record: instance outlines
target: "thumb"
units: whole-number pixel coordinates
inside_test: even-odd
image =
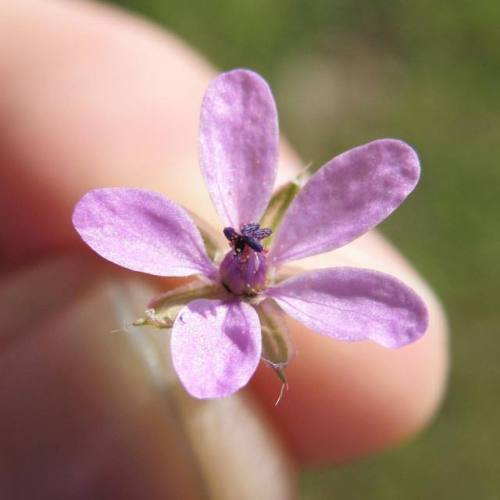
[[[204,498],[231,499],[238,490],[238,498],[292,498],[291,470],[282,449],[245,395],[218,401],[193,401],[177,386],[169,366],[166,339],[154,332],[112,331],[118,325],[131,320],[139,313],[151,291],[119,274],[102,270],[93,260],[72,255],[8,276],[0,288],[0,299],[7,312],[0,328],[0,440],[3,444],[0,459],[0,490],[2,498],[84,499],[113,498],[127,499]]]

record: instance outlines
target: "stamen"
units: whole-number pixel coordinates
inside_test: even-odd
[[[266,238],[272,234],[272,230],[269,228],[261,228],[258,223],[250,223],[242,226],[241,229],[242,235],[249,238],[253,238],[259,240]]]
[[[223,233],[234,249],[236,255],[243,254],[247,246],[248,247],[258,253],[263,252],[264,248],[260,241],[265,238],[266,238],[272,234],[272,230],[269,228],[260,228],[259,223],[250,223],[242,226],[241,229],[241,234],[237,233],[234,228],[230,227],[224,228]]]
[[[256,252],[261,252],[263,251],[263,247],[256,238],[249,236],[245,236],[244,239],[245,243]]]
[[[223,229],[223,232],[226,237],[229,241],[233,241],[238,235],[238,233],[231,227],[227,227]]]

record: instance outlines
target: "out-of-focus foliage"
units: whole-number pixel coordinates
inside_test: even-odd
[[[381,229],[403,249],[434,287],[448,310],[452,328],[452,369],[449,393],[437,422],[416,441],[397,451],[336,470],[310,471],[303,473],[302,498],[383,499],[500,499],[500,309],[498,291],[500,287],[500,2],[489,0],[403,1],[377,0],[257,0],[197,2],[182,0],[113,0],[118,4],[150,16],[180,35],[221,68],[250,67],[262,73],[270,81],[277,99],[283,128],[306,162],[312,161],[317,166],[334,154],[353,146],[379,137],[399,137],[413,144],[420,153],[424,174],[417,192]]]

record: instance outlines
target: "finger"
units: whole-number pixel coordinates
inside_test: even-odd
[[[268,403],[263,405],[296,455],[309,464],[340,462],[373,453],[395,445],[409,438],[427,424],[435,412],[444,391],[447,372],[447,356],[446,321],[440,305],[432,292],[395,249],[374,232],[338,251],[303,260],[300,266],[305,269],[336,266],[366,267],[393,274],[412,286],[425,301],[430,313],[428,332],[416,343],[397,350],[389,350],[370,342],[352,343],[338,342],[310,331],[293,320],[289,321],[297,353],[286,370],[290,387],[281,403],[270,411]],[[270,378],[270,370],[263,366],[253,381],[260,399],[267,403],[278,395],[279,382]]]
[[[252,404],[241,395],[235,398],[208,402],[194,401],[180,389],[166,361],[164,336],[128,329],[111,331],[129,321],[133,312],[152,292],[116,273],[107,272],[88,257],[58,258],[6,278],[0,286],[0,302],[6,306],[0,327],[0,439],[2,443],[0,458],[0,489],[3,498],[84,499],[114,498],[127,499],[147,498],[152,500],[172,498],[233,500],[235,490],[240,498],[293,498],[292,471],[279,444]]]
[[[189,165],[196,165],[196,124],[193,118],[197,116],[204,80],[210,73],[189,50],[140,23],[94,4],[30,1],[24,2],[3,2],[0,7],[1,59],[3,90],[0,97],[0,122],[3,126],[0,141],[0,196],[2,213],[11,215],[1,218],[1,247],[8,262],[15,262],[43,250],[78,241],[69,223],[72,206],[84,191],[97,186],[132,185],[184,193],[195,192],[204,207],[210,207],[197,170]]]
[[[143,187],[163,192],[185,206],[194,208],[208,220],[219,223],[203,182],[197,159],[198,117],[203,93],[214,72],[202,59],[173,37],[131,17],[101,5],[77,2],[29,0],[23,3],[5,2],[0,5],[0,35],[5,42],[0,45],[3,85],[0,97],[0,196],[2,212],[13,216],[0,219],[0,246],[8,262],[19,262],[28,256],[69,244],[81,243],[68,221],[74,205],[84,192],[97,187],[122,186]],[[290,164],[290,157],[282,161]],[[49,231],[45,221],[50,221]]]
[[[18,213],[17,222],[3,218],[0,233],[10,235],[1,244],[11,263],[33,253],[76,242],[69,220],[73,204],[88,189],[103,186],[126,185],[156,189],[217,223],[197,166],[196,149],[199,103],[212,72],[195,55],[173,39],[127,17],[94,6],[30,1],[10,7],[2,18],[6,24],[2,36],[9,36],[9,51],[0,49],[8,77],[1,98],[0,121],[8,126],[1,143],[2,184],[7,213]],[[370,235],[335,254],[313,259],[313,265],[330,265],[346,260],[362,267],[380,268],[404,279],[421,290],[431,309],[431,330],[422,342],[399,351],[385,351],[369,344],[338,344],[294,326],[299,354],[290,367],[291,392],[273,416],[300,460],[309,462],[341,459],[376,450],[413,433],[426,422],[435,409],[441,395],[446,368],[445,328],[438,304],[401,258],[378,237]],[[269,386],[273,383],[270,372],[263,370],[255,386],[257,395],[269,407]],[[282,163],[293,164],[293,157],[282,155]],[[36,213],[37,228],[33,228],[32,212]],[[16,165],[14,172],[6,166]]]

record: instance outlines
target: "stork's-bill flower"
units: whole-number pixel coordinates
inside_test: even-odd
[[[280,272],[280,267],[288,262],[332,250],[347,244],[380,223],[395,210],[415,187],[420,171],[417,155],[406,143],[392,139],[378,140],[353,149],[335,157],[319,169],[298,192],[295,183],[284,187],[270,201],[276,175],[278,151],[278,127],[276,107],[268,84],[254,72],[238,69],[220,75],[209,85],[202,103],[199,141],[201,169],[213,203],[223,222],[220,229],[229,248],[226,253],[212,249],[209,258],[207,236],[183,207],[152,191],[129,188],[96,189],[84,195],[74,209],[73,224],[84,241],[96,252],[110,261],[132,270],[159,276],[196,276],[194,283],[152,300],[145,316],[135,324],[149,324],[170,329],[173,365],[185,389],[196,398],[215,398],[227,396],[245,386],[255,371],[262,356],[281,374],[291,354],[283,314],[287,314],[314,331],[338,340],[350,341],[371,340],[385,347],[396,348],[415,341],[424,334],[428,321],[426,307],[414,291],[394,277],[372,270],[338,267],[300,273],[292,276]],[[274,233],[261,220],[273,227],[280,222]]]

